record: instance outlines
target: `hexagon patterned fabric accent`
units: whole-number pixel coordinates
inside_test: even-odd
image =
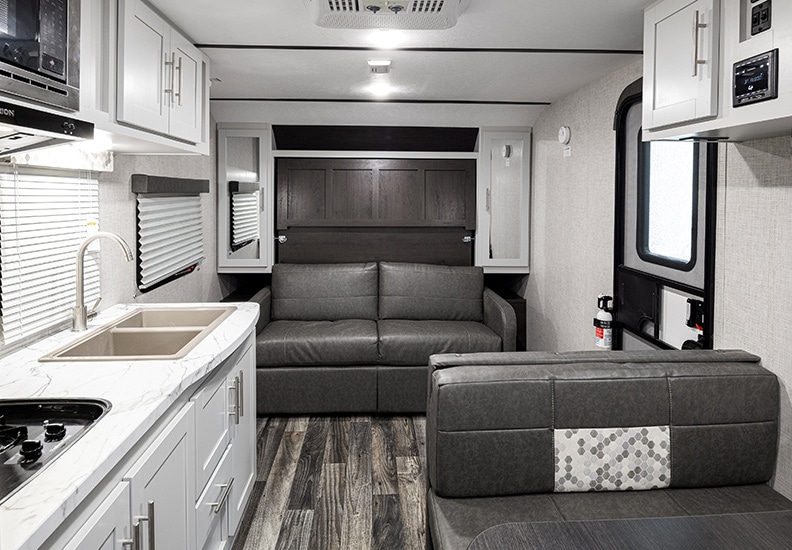
[[[555,465],[555,492],[611,491],[616,490],[643,490],[668,487],[670,483],[670,431],[668,426],[654,426],[650,427],[554,429]]]

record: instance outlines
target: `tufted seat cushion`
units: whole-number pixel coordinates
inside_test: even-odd
[[[377,329],[376,322],[372,320],[349,319],[334,321],[300,321],[282,320],[270,322],[258,336],[256,342],[256,354],[259,366],[306,365],[337,366],[352,365],[374,365],[377,361]]]
[[[499,336],[486,326],[481,323],[469,321],[426,321],[393,319],[379,321],[378,326],[380,342],[379,347],[379,363],[391,365],[420,365],[427,362],[430,355],[438,353],[500,352],[502,344]]]

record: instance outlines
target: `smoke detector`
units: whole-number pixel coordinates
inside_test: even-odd
[[[471,0],[303,0],[314,23],[320,27],[347,29],[384,29],[429,30],[447,29],[455,25],[459,15]]]

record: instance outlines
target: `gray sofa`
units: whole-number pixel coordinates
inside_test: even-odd
[[[278,264],[273,267],[271,286],[263,289],[252,298],[261,305],[256,342],[257,386],[257,411],[259,415],[329,413],[423,413],[426,407],[428,358],[434,353],[512,351],[516,345],[516,318],[511,306],[491,290],[485,288],[481,268],[388,262],[350,264]]]
[[[767,485],[774,473],[778,443],[779,386],[776,376],[762,367],[759,358],[741,351],[654,351],[642,352],[505,353],[501,354],[435,355],[430,360],[430,383],[427,416],[427,544],[439,550],[474,548],[792,548],[792,502]]]

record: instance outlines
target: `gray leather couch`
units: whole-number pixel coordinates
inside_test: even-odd
[[[513,351],[516,345],[516,318],[511,306],[491,290],[484,288],[482,268],[387,262],[352,264],[278,264],[273,267],[272,283],[252,298],[261,306],[256,342],[257,384],[257,411],[259,415],[362,412],[403,413],[425,412],[427,399],[427,368],[429,356],[434,353]]]
[[[572,547],[732,548],[755,538],[752,548],[789,548],[792,543],[792,502],[767,485],[774,473],[778,443],[779,385],[776,376],[761,366],[759,357],[740,351],[656,351],[642,352],[505,353],[501,354],[434,355],[431,359],[427,430],[428,493],[427,498],[428,546],[439,550],[494,547],[559,548],[578,540]],[[661,527],[682,540],[634,541]],[[723,521],[729,528],[716,527],[717,515],[735,514]],[[606,533],[613,538],[608,544],[591,533]],[[752,536],[743,536],[752,524],[761,526]]]

